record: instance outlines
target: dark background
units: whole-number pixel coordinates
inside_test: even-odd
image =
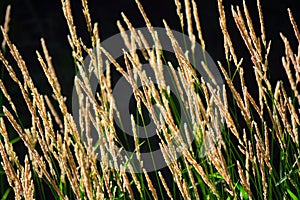
[[[67,40],[68,31],[67,24],[64,18],[60,0],[42,1],[25,0],[21,1],[13,0],[0,0],[0,24],[4,23],[5,10],[7,5],[11,4],[12,8],[9,35],[11,40],[18,48],[26,63],[30,73],[37,87],[42,94],[51,94],[51,90],[49,85],[37,60],[35,50],[41,50],[40,39],[42,36],[46,41],[49,52],[52,57],[57,76],[61,84],[63,95],[67,97],[67,104],[71,109],[71,100],[73,84],[73,79],[75,74],[73,60],[71,54],[71,49]],[[280,79],[286,81],[286,76],[281,64],[281,58],[284,54],[284,46],[278,33],[281,32],[290,40],[292,48],[296,53],[297,45],[293,30],[288,17],[287,8],[291,8],[296,21],[300,28],[300,4],[295,0],[267,0],[261,2],[263,11],[266,31],[268,41],[272,39],[272,48],[270,58],[270,66],[271,80],[273,84]],[[120,12],[123,11],[135,27],[144,27],[145,24],[134,0],[121,1],[115,0],[104,1],[96,0],[89,0],[89,6],[93,23],[98,21],[100,29],[100,36],[102,40],[118,33],[118,29],[115,22],[122,19]],[[197,0],[199,14],[202,25],[202,29],[207,51],[215,61],[220,60],[225,64],[225,59],[223,47],[223,37],[220,29],[218,20],[219,16],[217,6],[217,0]],[[175,5],[173,1],[161,0],[141,0],[145,10],[153,26],[163,27],[162,19],[166,19],[170,27],[175,30],[181,31]],[[229,0],[224,0],[225,8],[227,12],[227,19],[229,32],[232,38],[236,53],[239,58],[244,57],[245,61],[243,66],[246,74],[245,78],[251,93],[255,96],[257,92],[257,88],[252,86],[254,75],[252,71],[252,65],[249,58],[249,54],[238,32],[231,15],[230,5],[241,5],[243,1]],[[89,35],[87,31],[84,19],[80,0],[71,0],[75,25],[76,25],[78,34],[86,44],[90,44]],[[18,108],[22,119],[28,118],[24,103],[16,86],[4,71],[2,78]],[[248,0],[246,2],[254,23],[257,35],[260,35],[260,28],[258,15],[256,5],[256,1]],[[23,147],[19,146],[15,149],[22,155],[24,151]],[[0,182],[6,181],[4,176],[0,176]],[[0,35],[0,42],[2,42],[2,35]],[[24,124],[29,126],[25,119]],[[11,59],[7,52],[8,59]],[[12,62],[13,67],[16,64]]]
[[[12,7],[11,14],[11,19],[9,35],[13,43],[17,46],[21,53],[38,88],[42,91],[49,94],[50,90],[41,68],[36,58],[35,50],[41,50],[40,43],[40,38],[43,37],[46,41],[50,54],[53,58],[54,65],[60,82],[62,86],[62,92],[70,101],[73,84],[74,70],[73,60],[71,56],[71,49],[67,40],[68,29],[63,14],[60,0],[43,1],[23,0],[25,1],[10,0],[2,0],[0,4],[0,24],[3,24],[6,6],[10,3]],[[287,10],[288,6],[292,10],[296,21],[300,24],[300,5],[294,0],[282,0],[280,1],[262,1],[262,6],[265,22],[267,40],[272,40],[272,49],[270,59],[271,60],[270,69],[273,83],[279,79],[286,79],[285,74],[281,72],[281,57],[284,53],[284,47],[279,35],[279,31],[288,37],[292,44],[293,49],[297,50],[296,40],[288,17]],[[123,11],[131,21],[135,27],[144,27],[145,24],[134,0],[122,1],[112,0],[108,1],[90,0],[89,5],[91,13],[92,22],[98,22],[100,29],[100,37],[103,40],[117,33],[118,29],[116,25],[116,20],[122,20],[120,13]],[[211,1],[197,1],[200,18],[207,51],[215,61],[219,60],[224,62],[223,38],[219,25],[218,19],[217,0]],[[180,25],[176,12],[176,8],[173,1],[159,0],[142,0],[145,10],[148,15],[153,26],[163,27],[162,19],[166,19],[171,28],[175,30],[181,31]],[[251,73],[252,69],[252,65],[249,61],[249,55],[231,16],[230,5],[237,5],[243,2],[230,0],[224,2],[227,13],[228,26],[238,58],[244,57],[245,61],[244,68]],[[71,2],[78,34],[87,44],[91,44],[81,9],[81,0],[73,0]],[[257,36],[260,32],[256,5],[256,1],[246,1],[256,29]],[[248,78],[248,82],[251,83],[252,78]],[[0,39],[2,42],[2,34]]]

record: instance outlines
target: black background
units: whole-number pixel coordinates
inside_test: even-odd
[[[38,1],[26,0],[22,1],[12,0],[2,0],[0,4],[0,23],[3,24],[6,5],[10,4],[12,5],[10,29],[9,35],[13,43],[17,46],[21,53],[38,88],[49,95],[50,88],[42,72],[42,69],[37,61],[35,51],[41,50],[40,43],[40,37],[44,38],[48,47],[53,60],[57,75],[62,86],[62,92],[70,101],[73,84],[74,70],[74,66],[70,47],[67,40],[68,28],[62,12],[61,3],[59,0],[44,1]],[[293,0],[282,0],[280,1],[261,1],[265,22],[267,40],[272,40],[272,49],[270,57],[271,62],[270,67],[272,82],[286,78],[281,66],[281,58],[284,54],[284,47],[279,35],[280,31],[291,41],[293,49],[297,50],[296,40],[287,13],[287,8],[291,8],[295,19],[300,25],[300,5]],[[122,1],[113,0],[107,1],[89,0],[89,6],[91,14],[92,22],[98,22],[100,29],[100,36],[102,40],[118,33],[118,29],[116,25],[116,20],[122,20],[120,13],[123,11],[135,27],[144,27],[145,24],[134,0]],[[217,1],[197,1],[207,51],[215,61],[225,61],[223,43],[223,37],[220,30],[218,20],[219,16],[217,8]],[[173,1],[161,0],[141,0],[142,3],[148,15],[153,26],[163,27],[162,19],[165,19],[172,29],[181,31],[180,24],[176,12],[176,8]],[[249,55],[231,16],[230,5],[241,5],[243,1],[236,1],[230,0],[224,2],[227,15],[228,28],[231,35],[236,52],[239,58],[243,57],[245,61],[244,68],[246,72],[252,75],[246,76],[246,80],[249,84],[253,80],[252,67],[250,62]],[[82,37],[84,42],[90,45],[90,41],[81,9],[82,9],[80,0],[71,1],[75,23],[79,37]],[[256,29],[257,35],[260,35],[260,30],[256,5],[256,1],[246,1]],[[2,42],[2,35],[0,39]]]

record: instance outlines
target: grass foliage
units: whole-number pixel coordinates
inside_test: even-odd
[[[220,25],[224,39],[224,51],[227,63],[218,62],[218,66],[225,81],[224,85],[213,91],[211,83],[206,82],[196,74],[185,53],[184,47],[179,47],[171,33],[168,23],[163,21],[173,46],[178,66],[165,60],[159,48],[159,43],[140,1],[136,2],[155,43],[152,48],[147,48],[147,43],[132,25],[126,15],[122,14],[124,22],[132,35],[123,35],[124,41],[128,48],[124,53],[125,66],[121,66],[101,45],[97,23],[92,24],[86,0],[82,0],[83,11],[88,30],[91,36],[91,44],[84,44],[77,34],[72,15],[70,0],[62,0],[63,11],[69,28],[69,41],[77,72],[85,75],[84,55],[93,56],[92,49],[96,49],[98,59],[103,53],[108,60],[100,60],[99,65],[108,67],[107,62],[126,78],[132,87],[137,106],[137,113],[142,113],[142,104],[151,114],[154,100],[165,117],[156,120],[160,148],[171,144],[170,152],[164,152],[165,161],[171,160],[178,147],[183,155],[165,169],[171,174],[171,180],[162,169],[151,173],[136,173],[129,161],[123,167],[108,159],[108,151],[117,160],[120,156],[113,146],[117,145],[125,145],[117,134],[114,125],[112,112],[117,112],[113,98],[109,70],[101,74],[99,95],[91,95],[88,77],[81,80],[75,78],[75,85],[79,92],[86,94],[86,98],[80,100],[81,120],[80,127],[76,126],[73,116],[68,110],[57,79],[45,41],[41,39],[42,52],[37,51],[37,58],[53,90],[53,95],[48,97],[38,91],[18,50],[8,36],[10,7],[8,6],[5,25],[1,28],[4,38],[0,54],[1,70],[7,70],[12,80],[17,84],[28,109],[27,117],[31,119],[31,127],[24,127],[14,100],[10,98],[10,88],[0,80],[2,111],[0,121],[0,151],[1,157],[0,178],[0,193],[3,200],[12,195],[17,199],[48,199],[48,190],[55,199],[251,199],[300,199],[300,191],[299,109],[300,101],[299,87],[300,75],[300,33],[291,11],[287,11],[299,45],[298,51],[293,51],[287,38],[280,33],[287,54],[282,57],[282,65],[288,78],[288,82],[279,81],[271,85],[268,61],[272,46],[265,33],[260,0],[257,0],[258,16],[251,16],[245,3],[240,7],[232,7],[231,11],[224,10],[222,0],[218,0]],[[181,99],[193,124],[191,133],[196,137],[191,147],[184,145],[174,146],[173,141],[184,144],[178,128],[178,118],[167,87],[162,84],[157,87],[140,70],[141,56],[148,61],[158,80],[165,79],[160,72],[164,64],[172,65],[171,72],[176,69],[179,75],[174,78],[180,92],[184,91],[189,97]],[[199,42],[205,51],[205,42],[203,38],[195,0],[174,0],[183,30],[186,29],[191,43]],[[245,66],[242,59],[237,56],[226,23],[226,17],[232,17],[249,52],[253,66]],[[88,134],[91,126],[95,127],[99,136],[102,159],[98,160],[92,143],[83,143],[80,134]],[[245,82],[244,68],[252,67],[255,78],[254,84]],[[139,153],[143,145],[149,145],[149,141],[140,141],[135,133],[133,150]],[[21,159],[16,151],[15,142],[22,143],[26,148],[26,156]],[[251,17],[255,17],[261,22],[260,30],[254,30]],[[138,78],[149,85],[137,88],[135,83]],[[256,94],[251,94],[247,89],[248,84],[257,88]],[[137,45],[145,49],[142,54],[132,49]],[[6,58],[8,53],[15,59],[11,64]],[[117,22],[121,33],[125,30],[121,22]],[[91,120],[90,109],[98,114]],[[11,138],[12,132],[17,132],[18,138]],[[205,156],[201,156],[203,147],[206,148]],[[18,65],[17,72],[11,65]],[[10,186],[6,186],[2,180],[6,180]],[[219,116],[224,126],[219,124]],[[4,105],[4,98],[8,103]]]

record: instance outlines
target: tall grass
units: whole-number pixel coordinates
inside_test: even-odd
[[[4,200],[12,189],[15,199],[48,199],[44,190],[46,184],[55,199],[287,199],[300,199],[300,187],[299,116],[300,95],[298,91],[300,78],[300,33],[291,11],[287,11],[299,45],[298,51],[294,52],[285,36],[280,34],[287,54],[282,57],[282,66],[286,72],[289,82],[278,81],[274,86],[270,82],[268,61],[272,46],[265,33],[263,14],[259,0],[257,0],[258,16],[251,16],[245,3],[240,7],[232,7],[231,12],[224,10],[222,0],[218,0],[220,25],[224,39],[224,51],[227,63],[217,62],[226,83],[214,91],[211,83],[207,82],[197,75],[184,51],[184,47],[177,46],[168,23],[164,21],[165,28],[173,45],[178,67],[164,59],[157,37],[149,20],[140,2],[136,1],[156,46],[147,49],[147,43],[131,24],[126,15],[122,14],[125,24],[131,32],[130,36],[123,35],[128,51],[124,50],[125,67],[120,65],[101,45],[97,23],[92,24],[86,0],[82,0],[83,11],[88,30],[91,36],[91,44],[84,44],[78,36],[74,25],[70,1],[62,1],[63,11],[70,31],[69,40],[77,71],[83,76],[83,80],[75,79],[75,85],[79,94],[85,94],[85,98],[80,100],[80,126],[76,125],[75,120],[68,110],[57,79],[45,41],[41,39],[42,52],[37,51],[37,58],[53,90],[53,97],[43,96],[37,89],[17,48],[10,40],[8,34],[8,16],[6,25],[1,28],[4,38],[0,59],[11,78],[18,86],[28,110],[28,118],[31,118],[31,127],[24,127],[18,113],[18,106],[10,96],[8,87],[0,79],[0,87],[3,95],[8,102],[7,106],[2,105],[3,115],[0,119],[0,146],[1,160],[0,177],[6,176],[10,188],[1,188]],[[164,152],[164,160],[171,161],[166,169],[172,174],[172,183],[160,169],[150,174],[144,168],[143,173],[136,173],[130,161],[121,167],[114,161],[121,158],[114,145],[127,146],[121,139],[114,126],[113,112],[118,112],[113,96],[109,70],[99,74],[99,95],[92,94],[84,63],[84,55],[88,54],[95,61],[94,48],[98,59],[105,55],[107,60],[97,60],[97,67],[111,67],[106,63],[111,62],[115,68],[131,84],[137,105],[137,113],[142,113],[142,104],[150,113],[155,111],[153,100],[165,117],[158,119],[153,118],[156,124],[160,148],[171,147],[169,152]],[[165,80],[161,72],[164,63],[171,65],[170,70],[175,74],[175,68],[179,75],[174,77],[178,90],[188,95],[187,99],[181,98],[193,123],[191,133],[195,138],[191,147],[184,145],[182,136],[179,132],[177,117],[167,86],[161,84],[157,87],[140,69],[142,57],[148,61],[158,80]],[[245,82],[244,68],[243,59],[237,56],[227,26],[226,18],[231,14],[251,57],[258,97],[256,99],[247,89],[251,83]],[[199,40],[204,51],[205,45],[198,16],[197,6],[194,0],[186,0],[182,1],[174,0],[183,30],[187,29],[192,44]],[[90,142],[82,142],[81,133],[87,135],[92,126],[97,130],[100,143],[101,161],[95,153],[95,146]],[[12,126],[27,149],[25,159],[20,160],[17,154],[10,135],[12,130],[7,126]],[[5,57],[6,47],[22,73],[20,78]],[[139,153],[144,144],[134,133],[134,151]],[[255,30],[252,21],[252,17],[257,17],[261,25],[260,30]],[[138,88],[136,84],[137,77],[149,85]],[[182,155],[178,160],[172,161],[178,147]],[[133,49],[137,45],[145,49],[142,54]],[[125,28],[118,22],[119,30],[124,33]],[[224,126],[219,125],[218,113]],[[234,79],[238,79],[239,85],[233,84]],[[206,148],[204,157],[200,149]],[[218,138],[216,143],[210,143],[214,138]],[[109,154],[114,156],[113,160],[109,159]],[[94,119],[91,110],[96,113]],[[58,110],[52,103],[58,105]],[[131,121],[135,124],[133,115]],[[59,127],[57,131],[55,124]]]

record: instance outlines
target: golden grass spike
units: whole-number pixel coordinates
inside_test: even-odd
[[[202,33],[200,20],[199,18],[197,6],[195,0],[192,0],[192,2],[193,14],[196,25],[196,28],[198,33],[198,37],[200,41],[201,46],[203,51],[205,50],[205,44]]]
[[[139,36],[139,35],[136,30],[133,26],[130,21],[122,11],[121,13],[122,17],[130,31],[131,35],[131,41],[130,43],[127,36],[123,37],[124,40],[127,47],[130,51],[131,56],[135,58],[133,59],[138,63],[140,64],[138,56],[136,53],[136,50],[137,48],[135,43],[137,43],[139,47],[140,47],[142,51],[145,51],[142,49],[144,48],[142,44],[142,42]],[[121,25],[119,21],[118,26],[121,31],[121,34],[125,31],[123,27]],[[144,55],[146,54],[142,54]]]
[[[135,119],[134,121],[134,117],[131,113],[131,123],[132,129],[134,136],[135,150],[137,153],[137,158],[140,163],[141,163],[142,160],[141,159],[140,147],[139,142],[138,136],[136,128]],[[139,167],[143,167],[142,165]]]
[[[300,34],[299,30],[297,26],[297,24],[294,18],[291,10],[289,8],[288,10],[289,16],[294,29],[294,31],[299,43],[300,43]]]
[[[72,13],[71,9],[70,0],[61,0],[63,10],[65,18],[67,22],[70,34],[71,34],[71,40],[68,40],[72,42],[71,46],[76,47],[76,49],[73,49],[77,55],[81,55],[81,50],[80,43],[78,39],[76,31],[76,27],[75,27]]]
[[[208,75],[210,79],[211,79],[213,84],[216,86],[218,85],[216,79],[215,81],[215,76],[213,75],[211,71],[207,65],[204,61],[201,61],[201,64],[204,69]]]
[[[187,151],[184,151],[183,154],[187,160],[195,169],[199,174],[203,180],[210,188],[214,194],[215,195],[216,195],[218,199],[220,198],[218,193],[216,189],[214,184],[210,181],[209,180],[204,170],[201,165],[196,162]]]
[[[153,185],[151,180],[146,170],[144,169],[143,168],[143,172],[146,178],[146,179],[149,189],[150,190],[152,195],[155,200],[158,200],[158,198],[156,190]]]
[[[185,158],[184,161],[186,168],[188,172],[188,174],[190,178],[192,185],[194,191],[193,192],[197,200],[200,200],[199,194],[196,186],[195,180],[193,175],[189,164],[187,160]],[[189,198],[191,198],[190,196]]]
[[[230,35],[228,32],[226,22],[226,18],[223,4],[223,0],[218,0],[218,8],[220,17],[219,19],[220,25],[224,38],[224,45],[226,57],[226,60],[230,60],[229,52],[230,50],[230,53],[233,58],[235,65],[238,66],[239,61],[238,63],[237,57],[235,53],[233,45],[231,40]]]
[[[43,51],[46,61],[48,68],[50,74],[53,79],[55,86],[56,89],[59,93],[61,90],[61,88],[55,72],[55,70],[52,63],[52,59],[50,55],[49,54],[46,44],[44,39],[42,37],[41,42],[41,43]]]
[[[136,187],[137,187],[139,193],[140,193],[142,199],[142,189],[141,184],[138,178],[138,176],[135,172],[130,162],[129,162],[127,166],[129,170],[129,171],[131,174],[131,176],[134,182]],[[141,163],[141,167],[143,164],[144,163]]]
[[[44,61],[44,60],[38,51],[36,51],[38,58],[39,61],[50,84],[53,90],[53,92],[59,104],[60,109],[63,115],[65,116],[68,114],[67,107],[65,103],[65,99],[61,94],[60,87],[58,81],[56,77],[53,77],[53,71],[52,73],[50,72],[55,70],[48,67]]]
[[[9,133],[7,131],[4,120],[3,118],[0,118],[0,133],[4,140],[5,147],[5,151],[6,151],[9,158],[10,162],[14,163],[19,169],[21,166],[17,155],[15,151],[14,152],[13,144],[10,142],[9,137]]]
[[[88,1],[86,0],[81,0],[83,8],[83,12],[86,22],[88,31],[91,33],[92,33],[92,26],[90,14],[88,6]]]
[[[183,30],[184,24],[183,15],[181,11],[182,7],[181,2],[180,4],[180,0],[173,0],[175,1],[176,9],[177,14],[180,20],[180,23]]]
[[[0,80],[0,89],[11,106],[14,112],[17,113],[17,111],[15,106],[11,98],[6,89],[6,88],[3,83],[1,79]]]
[[[250,185],[249,185],[247,180],[246,179],[244,173],[242,169],[239,161],[237,159],[237,162],[238,172],[241,184],[245,190],[246,192],[249,196],[250,197],[252,197],[251,188],[250,190]]]
[[[295,97],[297,97],[298,101],[299,105],[300,103],[300,97],[299,92],[297,88],[297,77],[299,80],[299,74],[300,72],[296,69],[300,68],[296,66],[298,66],[298,64],[295,57],[288,40],[287,39],[283,34],[280,34],[281,37],[284,43],[286,52],[285,51],[286,55],[285,57],[282,57],[282,64],[285,70],[288,77],[289,82],[294,93]],[[294,79],[293,74],[291,70],[291,65],[290,61],[291,61],[296,73],[296,82]]]
[[[256,67],[259,67],[259,63],[261,63],[262,59],[260,55],[255,51],[255,49],[252,44],[250,35],[249,34],[243,18],[240,10],[238,6],[236,8],[236,12],[233,6],[232,7],[232,11],[233,17],[241,35],[246,45],[248,50],[251,55],[251,59],[253,63]]]
[[[240,94],[238,93],[233,84],[227,73],[220,62],[218,62],[219,65],[222,72],[225,77],[225,79],[231,91],[236,99],[238,105],[241,110],[242,115],[245,117],[245,121],[249,124],[251,124],[251,117],[245,106]]]
[[[159,170],[158,174],[161,181],[165,190],[166,190],[168,197],[172,200],[173,200],[173,198],[170,191],[168,186],[163,176]]]
[[[7,153],[6,149],[1,140],[0,141],[0,153],[2,160],[1,164],[6,174],[9,185],[14,188],[16,195],[21,195],[22,191],[21,188],[21,183],[17,174],[11,163],[7,154]]]
[[[125,187],[126,188],[129,194],[129,198],[133,200],[134,198],[134,194],[131,187],[129,180],[124,170],[121,170],[121,174],[123,178],[124,184],[123,182],[123,187],[124,189],[123,189],[125,192]]]
[[[56,183],[52,177],[48,172],[46,168],[46,165],[42,158],[34,148],[33,148],[28,140],[24,134],[21,127],[20,126],[15,120],[11,113],[4,107],[3,106],[3,111],[4,113],[7,117],[11,124],[17,132],[23,141],[25,145],[33,156],[31,159],[34,159],[38,164],[38,168],[39,166],[41,170],[43,175],[45,175],[45,177],[52,185],[54,189],[60,197],[63,197],[63,195]]]
[[[194,54],[195,44],[195,36],[193,32],[193,26],[192,15],[192,11],[191,11],[192,9],[190,4],[190,0],[184,0],[185,6],[185,12],[187,21],[188,33],[189,38],[191,42],[191,49],[193,54]]]
[[[245,2],[245,0],[243,0],[243,6],[246,19],[247,23],[247,26],[249,30],[249,34],[251,38],[252,42],[253,43],[255,48],[258,53],[258,55],[261,55],[261,49],[260,42],[256,35],[253,25],[252,20],[249,13],[247,6]]]
[[[131,46],[129,38],[127,34],[125,33],[126,31],[119,20],[118,19],[117,24],[118,28],[122,37],[123,41],[128,49],[130,50],[131,48]]]
[[[81,177],[84,177],[79,180],[83,184],[79,184],[84,186],[85,196],[89,199],[93,199],[93,191],[91,183],[90,174],[91,176],[89,169],[90,168],[88,160],[92,158],[91,157],[85,154],[87,153],[79,151],[76,154],[77,160],[79,164],[80,174]],[[89,151],[89,149],[86,150]],[[77,165],[73,166],[76,167],[76,166]]]
[[[14,59],[17,63],[18,68],[20,69],[23,77],[25,86],[23,87],[27,87],[27,86],[32,90],[34,87],[34,85],[31,77],[29,73],[25,62],[19,52],[17,48],[10,40],[7,33],[5,31],[3,27],[2,26],[0,27],[3,35],[9,48],[10,52]]]
[[[74,193],[75,193],[76,198],[80,199],[80,192],[79,185],[76,179],[77,179],[77,176],[72,175],[72,174],[68,166],[67,159],[66,161],[64,156],[60,161],[62,165],[61,164],[61,168],[67,176]],[[65,148],[63,148],[63,151],[65,151]]]
[[[49,108],[52,115],[53,115],[54,119],[59,126],[60,130],[60,132],[63,132],[63,124],[60,118],[60,117],[56,111],[48,96],[46,94],[44,97],[47,104]]]
[[[10,76],[13,80],[14,82],[19,83],[20,83],[19,79],[17,77],[15,72],[11,66],[10,66],[8,61],[4,58],[4,56],[0,50],[0,60],[4,65],[8,72]]]
[[[6,11],[5,19],[4,24],[4,29],[5,33],[8,33],[9,29],[10,15],[11,11],[11,7],[12,6],[8,5]],[[5,38],[4,38],[1,45],[2,50],[6,49],[5,48],[6,42]]]
[[[31,167],[28,158],[27,154],[25,157],[24,163],[25,161],[25,169],[21,171],[21,179],[23,190],[23,195],[26,200],[33,199],[34,199],[34,185],[31,173]]]
[[[153,39],[155,39],[154,32],[154,30],[148,17],[147,16],[145,11],[142,5],[139,0],[135,0],[136,3],[145,21],[147,27],[152,35]]]
[[[125,79],[129,82],[130,79],[129,79],[128,75],[123,69],[120,65],[109,53],[110,52],[108,52],[102,47],[101,46],[101,51],[106,55],[110,62],[114,64],[117,70],[123,75]]]
[[[262,41],[265,47],[267,45],[266,38],[265,28],[263,16],[262,9],[260,1],[261,0],[257,0],[257,4],[259,15],[260,22],[261,34]]]

